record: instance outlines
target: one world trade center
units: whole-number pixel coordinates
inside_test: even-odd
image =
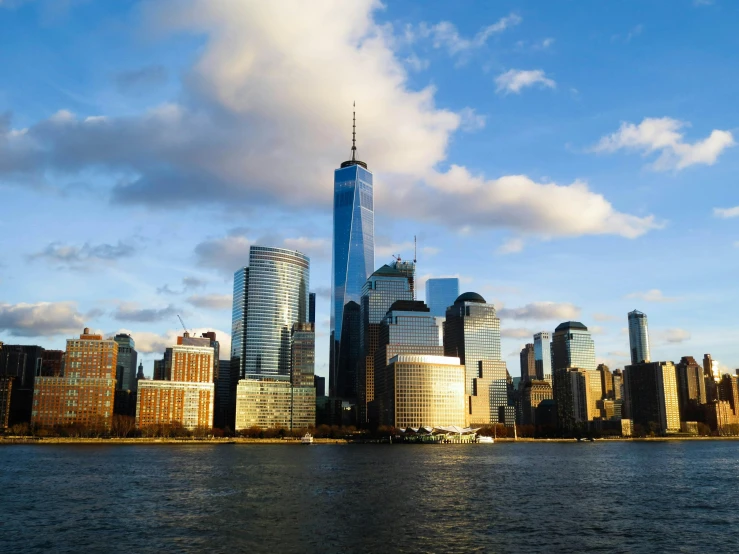
[[[356,117],[354,117],[351,160],[345,161],[334,173],[332,287],[330,324],[331,334],[329,381],[329,395],[346,399],[355,399],[357,394],[357,364],[359,360],[359,309],[362,287],[374,269],[374,232],[373,177],[365,162],[356,159]]]

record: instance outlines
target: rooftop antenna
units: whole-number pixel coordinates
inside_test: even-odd
[[[414,236],[414,259],[413,261],[415,265],[417,262],[417,238],[415,234]]]
[[[353,115],[353,119],[352,146],[351,151],[352,149],[352,161],[356,161],[355,157],[356,151],[356,112],[354,108]],[[353,106],[355,109],[356,105],[356,101],[354,101]]]

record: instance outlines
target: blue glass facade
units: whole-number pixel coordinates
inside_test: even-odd
[[[278,248],[251,246],[250,251],[246,307],[244,357],[244,376],[278,377],[289,378],[291,362],[291,333],[294,323],[307,323],[309,304],[309,259],[300,252]]]
[[[631,359],[631,364],[636,364],[650,362],[650,352],[648,332],[648,321],[645,313],[635,310],[628,313],[628,323],[630,347]]]
[[[459,295],[459,280],[456,278],[434,278],[426,280],[426,302],[430,309],[432,315],[439,317],[445,317],[447,308],[453,305],[455,300]]]
[[[547,380],[551,381],[552,377],[552,370],[551,349],[550,345],[551,337],[550,333],[546,332],[539,332],[534,335],[534,355],[537,380]]]
[[[552,365],[554,370],[569,368],[576,368],[588,371],[595,371],[597,367],[595,358],[594,343],[586,326],[579,322],[570,321],[560,324],[554,332],[551,345],[552,355]]]
[[[245,354],[244,350],[246,339],[246,325],[245,327],[249,268],[245,267],[235,271],[234,277],[231,342],[231,371],[236,372],[239,378],[243,377],[244,371],[244,364]]]
[[[359,163],[345,162],[342,168],[335,170],[334,181],[332,282],[331,310],[330,315],[331,342],[330,363],[330,387],[332,396],[337,392],[339,365],[341,359],[340,350],[344,319],[344,306],[351,301],[360,304],[363,286],[374,268],[374,222],[373,199],[373,174]]]

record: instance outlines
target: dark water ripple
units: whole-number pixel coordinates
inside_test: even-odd
[[[386,445],[356,446],[182,445],[90,446],[80,445],[8,446],[0,448],[0,552],[278,552],[733,552],[739,551],[739,442],[712,442],[450,445],[424,446]]]

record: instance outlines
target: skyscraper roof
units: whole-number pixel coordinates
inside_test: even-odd
[[[378,276],[400,277],[404,277],[405,275],[397,269],[389,265],[385,264],[374,272],[371,277]]]
[[[560,324],[556,327],[555,332],[568,329],[578,329],[587,331],[589,329],[585,325],[580,322],[574,321],[567,321],[569,322],[564,322]]]
[[[469,302],[486,303],[485,299],[477,293],[473,292],[466,292],[457,297],[454,304],[461,302]]]

